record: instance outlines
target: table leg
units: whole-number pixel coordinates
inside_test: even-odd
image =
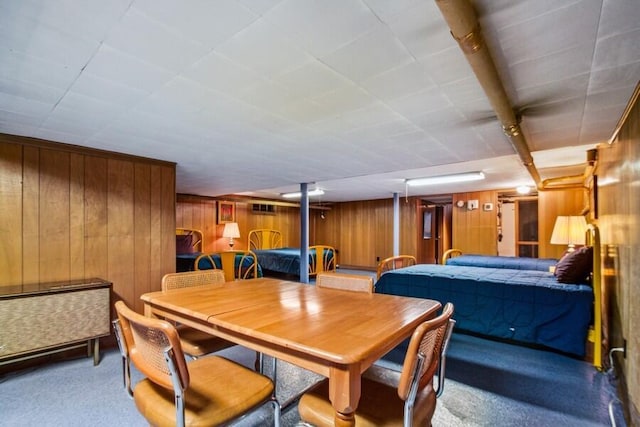
[[[343,370],[334,367],[330,369],[329,386],[329,398],[336,412],[334,419],[335,426],[355,426],[355,418],[354,414],[358,404],[361,392],[361,383],[360,370],[358,366],[350,366]]]

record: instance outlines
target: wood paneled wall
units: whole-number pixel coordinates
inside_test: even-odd
[[[327,244],[335,247],[338,251],[339,264],[345,266],[370,269],[375,269],[377,261],[393,255],[393,199],[362,201],[334,204],[331,209],[325,212],[325,219],[321,221],[319,210],[313,213],[317,244]],[[418,206],[419,200],[415,198],[401,198],[400,203],[400,253],[415,256],[417,251],[417,243],[421,230],[418,226]]]
[[[452,247],[459,249],[466,253],[493,255],[497,255],[497,237],[498,233],[497,224],[497,211],[498,191],[482,191],[480,192],[460,193],[454,194],[453,199],[452,226],[453,226]],[[478,200],[478,209],[469,210],[466,203],[470,200]],[[493,203],[493,210],[486,211],[482,208],[484,203]],[[457,207],[457,201],[461,201],[465,203],[463,207]]]
[[[637,332],[640,328],[640,263],[637,258],[640,253],[640,191],[638,185],[640,179],[640,107],[638,100],[640,93],[639,83],[629,105],[628,113],[622,122],[620,131],[612,144],[602,144],[598,149],[598,162],[596,170],[598,186],[597,222],[601,231],[602,254],[604,266],[604,283],[608,297],[604,302],[610,305],[609,320],[611,327],[611,347],[622,347],[626,339],[626,358],[621,356],[621,352],[614,353],[616,373],[622,379],[620,388],[623,402],[628,403],[629,414],[628,425],[640,425],[640,336]]]
[[[588,193],[583,189],[565,189],[563,190],[552,190],[539,192],[538,197],[538,224],[539,258],[560,258],[568,247],[561,245],[552,245],[550,242],[557,215],[574,216],[580,215],[585,208],[588,200]]]
[[[5,286],[100,277],[112,282],[114,294],[139,311],[143,309],[139,297],[142,293],[160,289],[161,276],[175,270],[175,164],[134,157],[34,139],[0,134],[0,286]]]
[[[275,215],[269,214],[257,214],[252,212],[252,204],[247,202],[239,202],[235,201],[236,221],[239,227],[241,237],[235,240],[234,249],[248,249],[248,232],[253,229],[269,228],[281,231],[283,239],[283,247],[298,247],[300,240],[300,212],[298,207],[282,206],[275,206]],[[176,227],[193,228],[203,231],[203,252],[215,252],[229,249],[228,240],[222,237],[224,224],[217,224],[217,200],[211,198],[178,194],[177,198],[176,211]],[[312,235],[314,229],[310,229],[310,244],[315,244]]]

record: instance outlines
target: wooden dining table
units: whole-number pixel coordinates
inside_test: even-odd
[[[419,324],[435,315],[442,305],[432,300],[380,294],[372,294],[320,288],[307,284],[271,278],[259,278],[216,285],[155,292],[142,295],[146,315],[167,318],[201,330],[328,377],[330,400],[336,412],[335,425],[346,426],[355,425],[354,415],[360,396],[361,374],[377,360],[408,337]]]

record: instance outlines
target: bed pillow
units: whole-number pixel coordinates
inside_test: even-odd
[[[193,235],[176,235],[176,254],[180,255],[183,254],[189,254],[194,253],[193,240]]]
[[[571,252],[562,257],[556,266],[554,274],[559,282],[568,284],[585,283],[593,269],[593,248],[585,246],[575,250],[574,252]]]

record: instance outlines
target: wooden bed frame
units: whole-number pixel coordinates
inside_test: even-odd
[[[248,249],[251,250],[271,249],[282,248],[282,236],[280,231],[272,229],[255,229],[248,232]]]

